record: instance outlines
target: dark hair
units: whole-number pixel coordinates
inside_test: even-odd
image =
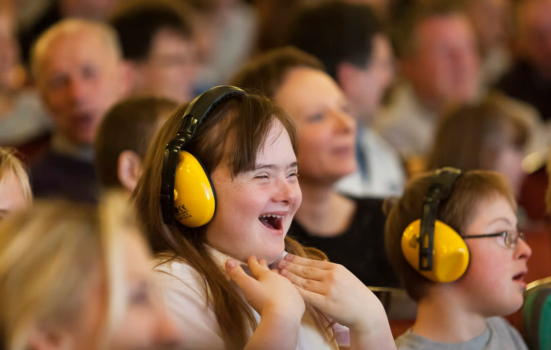
[[[529,136],[529,128],[526,121],[520,118],[515,109],[515,103],[503,95],[497,94],[491,94],[475,105],[462,105],[449,111],[442,118],[436,130],[434,143],[428,161],[429,169],[436,169],[447,166],[458,168],[465,171],[478,169],[493,170],[498,153],[505,147],[509,145],[521,150],[525,147]]]
[[[416,271],[407,261],[402,252],[401,243],[403,232],[410,223],[421,218],[423,210],[423,201],[433,178],[434,172],[430,172],[419,176],[408,182],[401,198],[387,200],[385,207],[387,218],[385,226],[385,246],[389,260],[395,272],[400,279],[408,294],[413,300],[418,301],[426,296],[427,288],[435,283],[426,278]],[[465,172],[459,177],[455,183],[450,197],[440,203],[436,217],[451,227],[459,233],[463,234],[476,212],[484,209],[478,207],[481,201],[501,196],[507,200],[516,212],[516,203],[512,189],[506,180],[498,173],[491,171],[474,170]]]
[[[174,102],[165,98],[149,97],[135,97],[121,101],[108,111],[98,130],[95,143],[95,166],[99,182],[104,187],[122,187],[118,175],[118,162],[120,154],[127,150],[133,151],[139,158],[143,160],[151,140],[158,128],[160,119],[166,118],[178,105]]]
[[[155,35],[161,30],[167,29],[179,35],[186,40],[192,38],[192,27],[188,20],[178,8],[163,2],[139,2],[123,8],[122,8],[110,18],[110,23],[114,28],[118,34],[124,58],[137,61],[145,60],[148,58]]]
[[[431,18],[444,16],[446,17],[456,15],[465,15],[465,7],[462,1],[452,0],[435,0],[433,1],[428,1],[411,3],[408,10],[396,15],[390,26],[392,28],[391,33],[392,42],[396,53],[399,58],[403,58],[408,56],[414,54],[417,31],[420,24],[426,20]]]
[[[250,60],[231,80],[231,85],[237,86],[246,89],[260,91],[269,97],[273,98],[275,94],[282,84],[288,72],[293,69],[302,67],[325,71],[322,63],[316,58],[300,50],[293,47],[284,47],[271,50]]]
[[[307,7],[298,14],[290,26],[287,43],[296,47],[320,59],[326,67],[328,74],[337,80],[337,68],[342,63],[349,63],[359,67],[366,67],[371,59],[373,48],[373,40],[376,35],[384,32],[373,10],[368,5],[354,4],[343,1],[332,1],[313,7]]]
[[[150,245],[155,253],[160,254],[161,264],[175,260],[185,261],[204,278],[204,287],[207,292],[207,303],[211,306],[221,330],[222,336],[228,349],[242,349],[247,341],[250,329],[254,329],[257,324],[249,306],[216,264],[206,248],[206,226],[195,228],[189,228],[177,223],[173,225],[164,224],[161,213],[160,196],[162,166],[166,144],[175,137],[180,127],[183,113],[187,106],[182,106],[176,110],[163,125],[156,135],[146,156],[143,173],[133,194],[132,198],[143,221]],[[217,106],[198,128],[193,138],[182,148],[200,159],[206,171],[210,173],[217,167],[227,154],[232,176],[253,169],[256,163],[256,157],[275,121],[279,121],[283,126],[282,132],[288,132],[294,150],[296,153],[298,138],[295,124],[285,111],[263,95],[248,93],[241,97],[229,100]],[[319,260],[326,258],[324,254],[313,248],[305,248],[288,236],[285,236],[285,250],[292,254]]]

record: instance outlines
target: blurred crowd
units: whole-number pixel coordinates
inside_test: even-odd
[[[103,190],[116,188],[134,196],[139,211],[147,206],[141,176],[161,176],[150,169],[160,143],[165,138],[162,127],[176,122],[173,112],[184,107],[202,93],[218,85],[232,85],[267,96],[287,112],[296,125],[297,153],[302,201],[288,231],[299,243],[322,250],[332,262],[342,264],[367,286],[391,289],[393,301],[386,311],[392,321],[415,318],[415,305],[399,290],[402,286],[385,253],[383,200],[403,194],[407,182],[422,173],[445,167],[498,172],[508,181],[518,205],[519,228],[534,232],[540,250],[534,247],[532,281],[551,274],[547,243],[551,248],[550,236],[536,236],[541,231],[549,232],[545,193],[549,183],[546,171],[551,148],[551,0],[0,0],[0,148],[12,148],[5,157],[17,157],[28,169],[29,179],[18,184],[15,178],[25,178],[25,169],[15,167],[10,176],[0,173],[0,217],[30,205],[31,198],[71,200],[79,208],[63,207],[72,216],[62,220],[61,213],[39,207],[43,224],[66,220],[69,228],[83,224],[97,226],[98,237],[74,238],[97,248],[92,254],[104,255],[102,216],[85,206],[100,203]],[[126,248],[138,250],[137,265],[150,258],[143,241],[135,234],[140,228],[133,216],[124,225]],[[161,337],[167,344],[173,342],[172,326],[154,304],[149,311],[168,331]],[[62,258],[69,262],[84,251],[77,250]],[[24,232],[24,220],[12,226]],[[0,268],[3,243],[0,238]]]

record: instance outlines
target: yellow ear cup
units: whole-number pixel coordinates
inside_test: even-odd
[[[175,206],[175,217],[179,222],[188,227],[198,227],[206,224],[212,219],[215,209],[215,199],[212,186],[208,177],[205,171],[197,159],[192,155],[184,150],[179,153],[179,162],[176,171],[174,190]]]
[[[435,222],[433,254],[433,267],[432,271],[419,271],[419,245],[420,224],[421,220],[416,220],[407,227],[403,234],[401,243],[402,251],[409,264],[425,277],[435,282],[451,282],[456,280],[462,276],[468,267],[469,261],[469,251],[465,242],[457,232],[444,223],[438,220]]]

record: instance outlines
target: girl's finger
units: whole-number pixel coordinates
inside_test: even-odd
[[[253,276],[257,279],[264,273],[269,271],[269,268],[265,264],[263,265],[259,262],[255,256],[251,256],[247,261],[248,265],[251,270]]]
[[[228,259],[225,264],[225,268],[229,276],[241,289],[245,291],[252,290],[258,288],[259,282],[252,277],[246,274],[242,267],[233,259]]]
[[[306,279],[299,276],[285,269],[281,270],[280,274],[288,279],[295,285],[307,291],[313,292],[319,294],[325,294],[325,285],[321,282],[310,279]]]
[[[278,261],[278,266],[280,269],[284,269],[304,278],[313,280],[320,281],[328,274],[327,270],[323,270],[315,267],[295,264],[294,262],[283,260]]]
[[[284,259],[288,261],[292,262],[298,265],[313,267],[318,268],[324,270],[328,270],[332,269],[333,265],[332,263],[326,261],[314,260],[301,257],[291,254],[287,254]]]
[[[320,310],[321,311],[323,311],[323,307],[324,307],[326,302],[326,298],[323,295],[302,289],[301,287],[295,285],[295,287],[299,292],[303,298],[305,302],[306,303]]]

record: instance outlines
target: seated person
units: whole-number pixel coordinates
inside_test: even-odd
[[[476,39],[469,19],[460,6],[461,1],[449,0],[417,2],[406,19],[396,25],[395,40],[400,70],[403,80],[392,93],[389,104],[376,119],[375,128],[400,154],[406,161],[425,157],[431,146],[438,118],[448,103],[468,103],[474,100],[479,92],[480,80],[479,58],[476,45]]]
[[[15,150],[0,147],[0,220],[8,213],[25,208],[32,202],[32,194],[27,173],[23,165],[16,155]]]
[[[179,342],[179,335],[156,296],[150,266],[150,255],[140,234],[134,217],[128,212],[126,199],[114,196],[106,199],[104,204],[98,209],[87,205],[67,202],[43,202],[3,220],[0,225],[0,331],[0,349],[20,350],[64,349],[68,350],[97,349],[115,350],[128,349],[173,349]]]
[[[517,114],[515,109],[510,106],[507,99],[500,95],[490,95],[479,103],[471,105],[463,105],[451,110],[443,116],[436,130],[435,139],[428,161],[429,170],[448,166],[464,170],[491,170],[501,173],[510,182],[516,198],[518,198],[525,174],[522,167],[526,147],[530,134],[528,123]]]
[[[0,107],[0,146],[20,146],[47,134],[50,128],[50,121],[36,91],[24,86],[26,75],[20,61],[20,52],[16,37],[16,15],[8,2],[0,2],[0,9],[0,63]]]
[[[60,197],[78,201],[91,202],[96,201],[99,187],[96,180],[93,162],[93,145],[98,127],[105,114],[126,92],[126,87],[119,45],[115,32],[108,26],[100,23],[76,19],[62,21],[52,27],[41,36],[35,44],[32,53],[32,68],[37,87],[53,121],[54,127],[49,149],[31,165],[31,177],[33,192],[36,197]]]
[[[142,162],[151,140],[158,128],[178,105],[174,102],[164,98],[148,97],[136,97],[124,100],[115,105],[107,114],[99,127],[94,145],[95,165],[98,180],[102,188],[123,188],[132,193],[138,181],[142,171]]]
[[[514,313],[521,307],[526,284],[523,279],[527,271],[527,262],[532,252],[517,229],[516,204],[511,187],[501,175],[492,171],[475,170],[464,172],[451,168],[444,168],[415,178],[409,182],[402,197],[394,203],[386,202],[390,208],[386,226],[386,248],[391,262],[411,298],[418,302],[418,313],[414,326],[396,340],[397,349],[474,349],[528,349],[518,332],[501,317]],[[429,248],[425,254],[421,248],[419,242],[427,242]],[[435,236],[431,240],[431,230]]]
[[[130,76],[131,93],[137,95],[153,95],[171,99],[179,103],[188,102],[194,97],[193,91],[198,70],[197,49],[190,21],[178,8],[162,2],[147,2],[143,1],[125,6],[111,18],[110,23],[117,32],[120,42],[124,59],[128,64]]]
[[[352,198],[339,194],[334,187],[338,180],[356,171],[355,145],[356,122],[347,112],[348,102],[335,81],[325,72],[322,64],[314,57],[294,48],[289,47],[273,50],[252,60],[233,78],[233,85],[263,92],[286,110],[297,124],[300,146],[297,157],[300,165],[300,185],[302,192],[302,203],[292,223],[289,234],[307,246],[315,247],[326,253],[331,261],[345,266],[367,286],[398,287],[398,282],[386,257],[384,249],[384,227],[385,217],[382,211],[383,199],[369,198]]]
[[[393,349],[394,344],[383,306],[371,292],[346,268],[323,260],[326,256],[317,249],[304,247],[288,236],[287,232],[302,199],[297,177],[296,151],[298,143],[295,124],[285,111],[264,96],[221,85],[204,93],[190,105],[178,108],[161,127],[152,142],[144,162],[144,171],[133,194],[141,218],[146,227],[149,241],[158,256],[156,268],[163,283],[163,295],[168,311],[180,322],[187,337],[184,349],[204,349],[321,350],[338,349],[338,344],[349,344],[351,349]],[[320,280],[304,283],[306,277],[302,272],[306,264],[314,268]],[[288,272],[276,273],[278,267]]]
[[[370,6],[363,4],[355,4],[345,1],[330,1],[312,7],[308,7],[298,14],[290,29],[288,43],[316,57],[322,61],[328,73],[337,83],[348,101],[349,113],[357,120],[356,153],[358,164],[356,172],[343,178],[337,185],[337,189],[344,194],[358,197],[367,196],[383,197],[401,194],[405,183],[404,171],[401,160],[396,151],[377,133],[373,129],[373,120],[380,107],[383,96],[393,79],[393,55],[388,38]]]

